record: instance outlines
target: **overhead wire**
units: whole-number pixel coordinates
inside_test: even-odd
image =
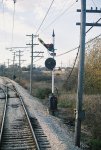
[[[44,58],[42,57],[39,58],[39,59],[33,62],[34,63]]]
[[[38,33],[46,18],[53,4],[54,0],[52,0],[52,1],[44,17],[41,23],[36,32],[36,35]]]
[[[52,23],[49,25],[48,26],[49,26],[54,23],[56,20],[59,19],[63,14],[66,13],[71,7],[73,7],[76,2],[71,4],[69,7],[65,9],[58,17],[55,18],[55,20],[52,21]],[[46,14],[36,33],[39,31],[46,17]],[[50,9],[53,3],[53,0],[48,10]],[[50,54],[49,51],[47,50],[48,53],[48,56]],[[46,28],[44,29],[45,30]],[[48,11],[49,12],[49,11]],[[47,14],[47,13],[46,13]]]
[[[4,4],[4,0],[2,0],[2,4],[3,14],[3,28],[5,28],[5,13]]]
[[[92,0],[92,1],[96,8],[96,5],[94,1],[95,0]]]
[[[42,30],[42,32],[47,29],[47,28],[53,24],[59,19],[68,11],[74,6],[76,2],[73,3],[68,7],[59,15],[47,26]]]
[[[35,57],[34,60],[36,57],[40,55],[41,52],[40,51],[37,55],[37,56],[33,56]]]
[[[36,35],[38,33],[46,18],[53,4],[54,0],[53,0],[50,5],[41,23],[36,32]],[[54,21],[54,22],[51,23],[53,23],[63,15],[65,13],[73,6],[76,2],[74,3],[64,10]],[[49,51],[48,54],[50,54]]]
[[[3,10],[3,17],[4,15],[4,1],[2,0]]]
[[[71,76],[71,75],[73,71],[78,57],[80,46],[79,44],[78,49],[78,50],[74,61],[73,66],[67,78],[67,82]],[[95,26],[93,26],[86,31],[86,36],[87,34],[87,33]],[[101,18],[97,20],[96,23],[98,23],[99,22]],[[101,36],[101,34],[97,36],[97,39],[100,35]],[[73,51],[74,50],[70,50],[69,52]],[[88,42],[84,43],[86,44],[90,42]],[[93,41],[95,39],[94,37]],[[91,43],[92,40],[90,40]],[[75,50],[78,48],[74,49]]]
[[[74,68],[78,57],[80,45],[79,46],[73,49],[61,54],[57,55],[56,57],[64,55],[77,49],[78,49],[78,51],[74,61],[73,67],[71,71],[73,71]],[[74,3],[64,11],[60,16],[60,17],[68,10],[76,3]],[[59,16],[54,20],[53,20],[51,24],[48,24],[50,25],[45,28],[45,29],[51,25],[53,23],[59,18]],[[86,32],[86,35],[91,29],[95,26],[93,26],[89,28]],[[101,19],[101,18],[99,19],[98,19],[96,23],[98,23]],[[71,74],[70,72],[70,74],[69,77]],[[88,43],[88,42],[87,41],[87,43]]]
[[[52,21],[46,28],[41,31],[44,31],[46,29],[51,25],[58,19],[65,13],[72,7],[74,6],[74,4],[78,1],[75,2],[69,6],[69,7],[64,10],[65,11],[61,13],[63,14],[61,14]],[[57,55],[56,57],[63,55],[64,55],[77,49],[78,49],[79,46],[75,48],[64,53]],[[93,27],[92,25],[92,27],[88,29],[86,33],[88,33]],[[101,18],[96,22],[97,24],[101,19]],[[93,1],[94,0],[92,0],[92,1]]]
[[[11,43],[13,46],[14,34],[14,29],[15,17],[15,6],[16,0],[12,0],[14,1],[14,6],[13,15],[13,19],[12,32],[12,43]]]
[[[76,64],[77,59],[78,57],[80,46],[80,44],[75,50],[78,48],[78,50],[74,61],[73,66],[66,80],[68,81],[71,76],[72,73]],[[85,43],[86,44],[90,43],[91,42],[101,36],[101,34],[99,34],[99,35]]]
[[[34,59],[33,63],[37,62],[38,61],[43,58],[45,57],[41,56],[39,56],[41,57],[37,60]],[[37,56],[35,58],[40,55],[41,52],[39,52]]]
[[[76,55],[72,69],[69,76],[70,77],[74,68],[78,57],[80,45],[79,46],[73,49],[61,54],[57,55],[56,57],[63,55],[64,55],[77,49],[78,49],[77,55]],[[74,3],[64,11],[60,16],[60,17],[74,5],[76,3]],[[53,20],[51,24],[48,25],[45,29],[55,22],[59,17],[59,16],[54,20]],[[87,34],[94,26],[93,26],[89,28],[86,33]],[[100,17],[99,21],[98,19],[96,23],[98,23],[101,19]],[[42,23],[44,21],[43,19]],[[39,29],[40,29],[40,28],[39,27]],[[88,42],[87,41],[87,43],[88,43]]]
[[[97,8],[97,6],[94,0],[92,0],[92,1],[96,8]],[[98,15],[101,17],[101,14]]]
[[[55,57],[57,57],[61,56],[73,51],[78,49],[80,47],[78,46],[66,52],[60,54]],[[86,34],[91,30],[94,26],[91,26],[86,32]],[[96,23],[98,23],[101,19],[101,18],[97,20]]]
[[[52,1],[45,15],[43,19],[36,32],[36,35],[38,33],[42,26],[50,10],[55,0],[52,0]]]
[[[86,33],[87,33],[95,26],[91,26],[87,31]],[[96,23],[98,23],[101,19],[101,18],[97,20]]]
[[[79,50],[80,46],[79,45],[78,50],[74,61],[73,66],[66,80],[68,80],[70,78],[73,71],[76,64],[77,58],[78,58]]]

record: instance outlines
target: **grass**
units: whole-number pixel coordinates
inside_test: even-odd
[[[99,143],[99,141],[101,141],[101,106],[101,95],[95,94],[97,95],[84,95],[83,102],[83,108],[85,111],[86,116],[84,121],[82,123],[82,128],[83,136],[82,139],[84,140],[85,138],[90,139],[88,138],[92,139],[89,141],[90,144],[92,140],[94,144],[91,144],[94,146],[90,149],[93,150],[98,150],[96,149],[98,148],[94,149],[96,144],[97,145],[101,145]],[[73,91],[69,92],[65,92],[61,86],[63,82],[60,75],[59,74],[57,78],[55,81],[55,86],[58,87],[58,93],[59,93],[57,97],[58,97],[58,107],[61,117],[61,118],[68,119],[68,118],[74,121],[75,116],[74,113],[74,109],[76,108],[76,104],[77,94],[74,92]],[[51,82],[50,80],[45,81],[45,74],[44,77],[41,77],[42,81],[41,80],[33,81],[33,96],[36,96],[36,94],[39,88],[42,89],[50,88],[51,90]],[[22,80],[21,83],[22,86],[29,90],[29,81],[27,80]],[[47,104],[48,102],[48,93],[47,95],[45,98],[45,99],[40,100],[42,103],[48,106]],[[98,142],[94,142],[93,140],[97,140]],[[84,136],[85,133],[86,136]],[[89,138],[86,137],[89,136]],[[100,147],[98,146],[96,146],[96,147]],[[49,77],[49,72],[48,75]]]

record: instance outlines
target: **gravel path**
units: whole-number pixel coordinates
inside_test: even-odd
[[[22,96],[26,105],[30,115],[31,115],[31,117],[35,116],[38,120],[42,127],[45,134],[46,134],[47,138],[50,142],[52,149],[53,150],[80,150],[79,148],[74,146],[73,137],[73,136],[67,127],[57,118],[53,116],[49,115],[49,114],[46,107],[41,104],[37,99],[37,98],[31,96],[27,91],[17,84],[16,85],[16,86],[18,90]]]

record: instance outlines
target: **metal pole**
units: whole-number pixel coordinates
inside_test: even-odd
[[[54,68],[52,71],[52,93],[54,93]],[[54,53],[55,49],[54,48],[55,42],[55,38],[54,29],[53,31],[53,35],[52,33],[53,41],[53,60],[54,58]]]
[[[79,147],[80,147],[80,143],[81,129],[81,121],[83,117],[82,105],[83,97],[83,85],[84,81],[83,83],[84,70],[84,66],[85,52],[85,32],[86,16],[86,0],[81,0],[81,25],[80,40],[80,53],[79,68],[78,79],[78,83],[77,98],[76,109],[76,113],[75,128],[75,145]]]
[[[33,69],[33,33],[32,35],[32,46],[31,44],[32,48],[31,55],[31,60],[30,73],[30,94],[32,94],[32,81]]]

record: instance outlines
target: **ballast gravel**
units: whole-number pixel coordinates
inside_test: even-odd
[[[37,98],[31,96],[28,92],[28,91],[23,88],[18,84],[12,81],[13,83],[16,87],[18,91],[21,95],[23,99],[29,114],[32,117],[36,117],[41,126],[43,130],[43,131],[47,137],[48,141],[49,140],[51,147],[52,150],[80,150],[80,148],[76,147],[75,148],[74,141],[74,136],[72,132],[70,131],[69,130],[67,126],[62,123],[62,121],[56,117],[49,115],[49,114],[46,107],[39,102]],[[2,82],[0,79],[0,83]],[[6,79],[7,81],[7,78]],[[9,82],[9,79],[8,80]]]
[[[34,116],[38,119],[38,121],[40,124],[44,132],[47,137],[48,141],[49,140],[51,147],[52,150],[80,150],[80,148],[76,147],[75,147],[74,143],[74,139],[73,135],[65,125],[57,118],[53,116],[49,115],[49,114],[46,107],[39,102],[37,98],[31,96],[28,92],[29,91],[27,91],[19,85],[15,83],[15,85],[17,89],[20,93],[23,99],[25,104],[26,104],[27,109],[31,117],[35,117]]]

